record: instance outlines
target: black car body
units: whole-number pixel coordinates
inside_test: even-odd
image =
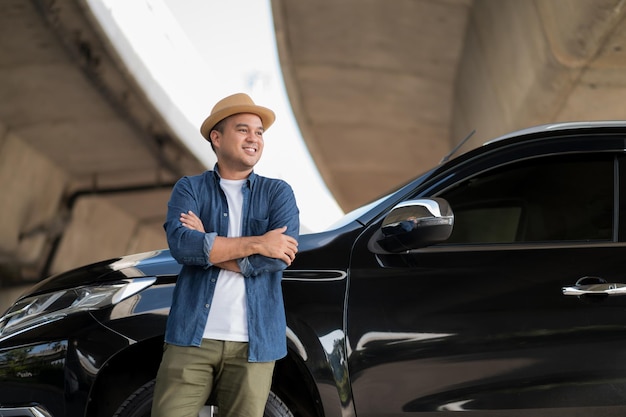
[[[297,260],[284,272],[283,289],[287,314],[289,355],[277,363],[271,397],[275,407],[265,411],[268,416],[336,417],[343,416],[444,415],[467,410],[474,416],[610,416],[626,414],[626,296],[626,168],[626,121],[542,125],[495,140],[432,169],[396,191],[346,216],[340,224],[326,232],[301,236]],[[154,379],[161,355],[166,317],[179,267],[165,250],[109,260],[45,279],[21,298],[0,321],[0,416],[36,415],[39,411],[55,417],[141,415],[150,399],[150,382]]]

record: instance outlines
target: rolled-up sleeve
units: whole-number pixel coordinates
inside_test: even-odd
[[[208,255],[212,249],[214,243],[217,236],[217,233],[213,232],[209,233],[205,233],[204,240],[204,251],[207,255],[207,265],[206,267],[212,266],[212,264],[209,259]]]
[[[215,237],[215,233],[205,233],[187,228],[180,221],[180,215],[190,210],[195,213],[199,213],[198,203],[193,190],[187,177],[182,177],[175,185],[172,191],[170,199],[168,203],[168,210],[166,220],[164,227],[169,248],[172,255],[180,264],[187,265],[201,266],[210,267],[207,246],[211,247]]]

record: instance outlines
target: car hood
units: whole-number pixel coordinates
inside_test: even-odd
[[[26,295],[31,295],[59,290],[74,287],[121,280],[129,278],[134,278],[150,276],[160,276],[177,275],[182,267],[171,256],[169,250],[157,250],[115,258],[87,265],[51,276],[31,287]]]
[[[22,297],[64,289],[109,282],[117,281],[125,279],[152,276],[175,276],[180,272],[181,266],[172,257],[168,249],[159,250],[129,255],[93,263],[51,276],[31,287]],[[326,245],[342,234],[356,226],[354,223],[351,227],[345,227],[341,230],[312,234],[301,235],[299,241],[299,253],[316,250]]]

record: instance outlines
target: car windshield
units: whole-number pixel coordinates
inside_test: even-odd
[[[405,195],[404,189],[413,189],[425,181],[435,169],[431,169],[408,182],[403,184],[392,191],[379,198],[356,209],[346,214],[330,226],[327,230],[334,230],[343,227],[352,222],[357,221],[364,225],[370,221],[372,216],[368,216],[364,219],[361,218],[371,212],[376,207],[382,204],[387,200],[392,198],[397,195],[398,197]]]
[[[362,215],[370,211],[374,207],[391,196],[394,193],[392,192],[378,199],[360,207],[346,214],[337,221],[330,226],[328,230],[338,229],[354,221],[359,219]]]

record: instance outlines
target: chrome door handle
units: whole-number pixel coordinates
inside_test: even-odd
[[[607,283],[604,279],[596,277],[583,277],[578,280],[574,286],[568,286],[562,288],[563,295],[570,296],[598,295],[605,296],[611,296],[626,295],[626,283]]]
[[[626,295],[626,284],[616,283],[608,283],[604,284],[597,284],[577,286],[562,287],[563,295],[572,295],[576,296],[585,295]]]

